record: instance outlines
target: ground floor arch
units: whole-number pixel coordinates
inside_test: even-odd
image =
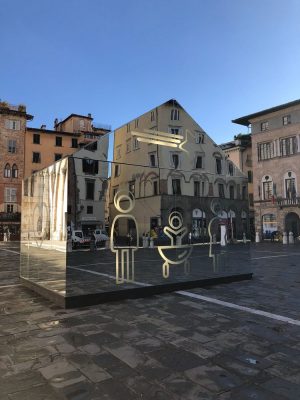
[[[294,212],[290,212],[286,214],[284,224],[285,222],[285,231],[288,232],[293,232],[294,236],[298,237],[300,234],[300,219],[298,214]]]

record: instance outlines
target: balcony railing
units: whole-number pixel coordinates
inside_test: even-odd
[[[300,197],[292,197],[290,198],[277,198],[277,203],[279,207],[299,206],[300,206]]]

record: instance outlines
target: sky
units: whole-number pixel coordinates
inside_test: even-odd
[[[0,0],[0,99],[15,104],[27,104],[27,112],[34,115],[34,120],[28,124],[36,128],[45,123],[52,130],[54,118],[63,119],[71,113],[84,114],[92,113],[95,123],[109,124],[114,129],[172,98],[176,99],[217,144],[232,140],[234,134],[247,133],[247,128],[231,123],[232,119],[300,98],[300,0],[82,0]]]

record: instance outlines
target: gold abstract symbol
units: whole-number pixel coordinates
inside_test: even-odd
[[[184,135],[168,133],[159,131],[144,129],[146,130],[140,131],[131,131],[132,136],[136,138],[139,142],[143,142],[151,144],[156,144],[169,147],[177,148],[185,152],[188,152],[183,147],[187,142],[187,136],[190,131],[186,130]]]

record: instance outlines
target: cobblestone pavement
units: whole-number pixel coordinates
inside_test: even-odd
[[[112,303],[74,310],[63,310],[19,285],[18,278],[19,249],[16,244],[0,244],[0,399],[19,400],[52,400],[56,399],[89,400],[130,400],[134,399],[177,400],[225,400],[234,399],[239,400],[256,399],[273,400],[300,399],[300,301],[299,297],[300,279],[299,245],[285,247],[276,243],[253,245],[254,254],[252,262],[255,275],[254,280],[188,291],[193,297],[176,293]],[[226,301],[223,305],[212,303],[214,299]],[[280,320],[280,316],[291,318],[290,323]],[[277,315],[258,315],[256,310]],[[231,309],[231,303],[242,307]],[[210,298],[205,300],[198,295]]]

